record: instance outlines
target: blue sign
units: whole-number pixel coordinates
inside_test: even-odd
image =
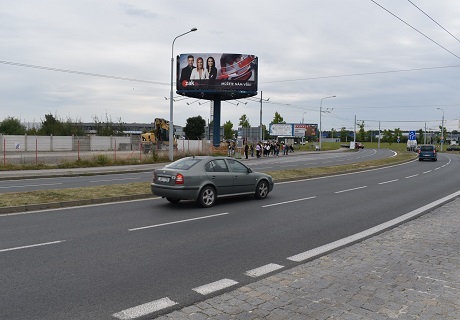
[[[409,131],[409,136],[408,140],[416,140],[416,131]]]

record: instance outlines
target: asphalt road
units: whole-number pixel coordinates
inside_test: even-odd
[[[0,181],[0,193],[15,192],[24,192],[38,190],[48,190],[66,188],[72,188],[121,184],[136,182],[151,182],[153,169],[162,167],[164,164],[142,165],[139,167],[142,172],[122,172],[99,175],[90,175],[54,176],[50,175],[42,178],[43,174],[32,173],[24,175],[27,179],[23,179],[24,177],[15,173],[3,172]],[[336,165],[353,163],[384,158],[393,156],[394,152],[387,149],[366,149],[356,152],[344,152],[308,153],[304,152],[297,157],[298,151],[294,156],[292,155],[275,157],[242,159],[248,166],[257,171],[275,171],[284,169],[307,168],[330,166]],[[88,169],[82,169],[82,173],[89,173]],[[132,166],[134,171],[136,166]]]
[[[213,208],[201,209],[195,203],[186,201],[173,205],[162,199],[155,199],[0,216],[0,319],[112,319],[124,310],[154,301],[174,301],[178,308],[254,281],[259,278],[260,267],[267,266],[280,270],[300,264],[299,256],[304,252],[360,232],[433,202],[459,189],[458,171],[460,167],[460,156],[440,154],[437,162],[413,162],[371,171],[301,181],[278,183],[267,199],[259,201],[250,197],[219,200]]]

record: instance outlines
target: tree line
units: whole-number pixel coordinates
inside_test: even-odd
[[[8,117],[0,122],[0,133],[8,135],[28,135],[83,136],[86,134],[81,121],[64,120],[50,114],[46,114],[44,120],[42,120],[38,129],[34,127],[30,128],[26,128],[19,119],[12,117]],[[124,135],[125,128],[120,118],[115,124],[107,114],[105,121],[101,121],[97,116],[93,116],[93,118],[96,134],[100,136],[117,136]],[[187,118],[184,130],[186,138],[194,140],[205,137],[206,120],[199,116]],[[380,137],[382,142],[395,143],[398,139],[403,143],[407,142],[408,136],[403,136],[401,128],[395,128],[394,130],[386,129],[380,132]],[[329,138],[340,138],[341,143],[349,141],[353,138],[354,132],[343,127],[338,131],[334,129],[322,132]],[[363,122],[359,124],[359,129],[356,134],[356,140],[362,142],[370,142],[375,141],[378,131],[374,130],[365,130],[365,124]],[[223,140],[228,140],[235,139],[238,131],[233,128],[234,124],[230,121],[226,121],[223,126],[224,130]],[[238,127],[249,129],[251,126],[249,119],[245,113],[239,118]],[[276,124],[284,124],[286,123],[280,113],[276,112],[275,113],[271,123]],[[423,129],[417,130],[417,140],[420,144],[424,142],[424,137],[425,133]],[[263,136],[268,139],[275,138],[270,136],[266,126],[262,124]],[[440,140],[441,134],[436,136],[437,142]],[[446,128],[444,127],[444,136],[447,136]],[[214,123],[210,122],[208,126],[212,127]],[[454,135],[459,132],[453,131]],[[441,132],[441,126],[438,131]]]
[[[7,135],[41,135],[48,136],[52,135],[57,136],[82,136],[87,135],[81,121],[74,121],[70,119],[64,120],[57,117],[51,114],[45,114],[45,119],[41,121],[37,129],[35,126],[28,128],[18,119],[14,117],[8,117],[0,122],[0,133]],[[100,136],[118,136],[123,135],[124,127],[120,119],[118,123],[115,123],[106,116],[106,121],[101,121],[97,116],[93,116],[96,134]]]

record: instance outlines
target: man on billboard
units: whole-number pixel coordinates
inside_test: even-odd
[[[186,81],[190,81],[190,79],[193,69],[195,68],[194,63],[194,57],[193,55],[189,55],[187,59],[188,65],[181,70],[180,83],[182,84],[184,80]]]

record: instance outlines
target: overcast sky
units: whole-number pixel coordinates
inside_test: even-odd
[[[349,0],[207,1],[27,0],[2,0],[0,13],[0,121],[9,116],[25,122],[41,122],[49,112],[59,118],[91,122],[95,119],[129,122],[149,123],[158,117],[169,119],[170,74],[172,39],[194,27],[198,30],[177,39],[174,46],[174,55],[192,52],[215,53],[241,53],[257,55],[259,63],[258,99],[263,95],[263,123],[268,126],[277,110],[287,123],[319,123],[319,109],[322,100],[322,120],[322,130],[353,128],[354,118],[365,121],[366,129],[377,129],[381,120],[381,128],[415,130],[440,126],[443,113],[449,130],[459,130],[460,107],[460,1],[456,0],[375,0]],[[252,127],[259,125],[261,103],[246,99],[222,104],[221,124],[229,120],[237,127],[240,116],[246,114]],[[210,104],[188,99],[174,103],[174,125],[185,125],[187,118],[200,115],[207,120],[210,116]]]

